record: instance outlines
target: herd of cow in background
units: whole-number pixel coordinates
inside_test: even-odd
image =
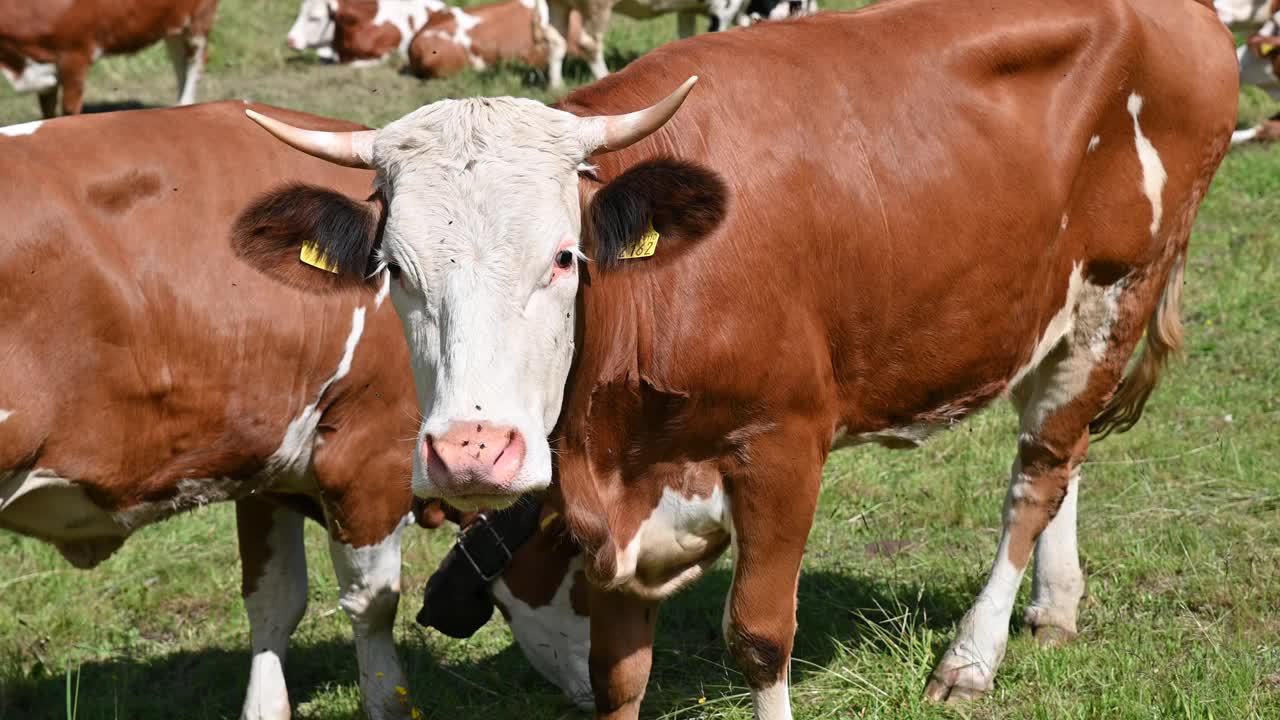
[[[0,300],[16,311],[7,331],[21,340],[0,357],[0,527],[50,542],[75,567],[98,566],[138,528],[212,501],[235,501],[252,656],[243,718],[289,717],[283,659],[308,600],[303,524],[309,518],[326,527],[342,607],[353,623],[364,709],[372,719],[417,717],[394,646],[402,533],[409,525],[463,527],[461,538],[429,581],[420,622],[456,638],[470,636],[500,608],[528,661],[577,705],[610,720],[636,719],[648,679],[657,606],[733,547],[734,573],[722,623],[729,649],[748,679],[757,720],[787,720],[797,579],[827,451],[851,443],[912,447],[1004,395],[1018,408],[1021,428],[992,572],[924,689],[931,700],[974,699],[993,689],[1022,575],[1036,559],[1026,623],[1044,644],[1072,639],[1083,582],[1074,534],[1079,472],[1091,436],[1132,427],[1181,337],[1177,308],[1191,221],[1225,150],[1235,108],[1237,64],[1208,0],[1082,0],[1067,7],[987,0],[958,15],[954,0],[886,3],[881,12],[822,14],[813,0],[507,0],[463,9],[434,0],[303,0],[286,44],[338,64],[400,60],[425,79],[512,61],[547,66],[550,86],[561,87],[564,56],[576,54],[603,78],[605,33],[614,10],[637,18],[676,12],[682,38],[706,15],[713,30],[813,15],[664,46],[554,105],[504,98],[440,101],[373,132],[347,122],[236,101],[0,127],[0,173],[28,179],[0,196],[11,242],[0,243]],[[44,117],[82,111],[85,75],[94,59],[166,42],[178,82],[178,105],[195,103],[217,0],[83,0],[72,5],[0,3],[0,68],[17,90],[36,92]],[[1218,20],[1251,36],[1237,54],[1239,75],[1280,96],[1280,0],[1219,0]],[[996,111],[975,113],[917,164],[909,160],[944,84],[956,104],[991,105],[986,85],[1014,77]],[[1045,152],[1044,96],[1070,96],[1062,121],[1072,153]],[[922,67],[921,59],[964,40],[972,62]],[[858,274],[857,280],[778,259],[779,237],[792,253]],[[896,54],[885,49],[898,28],[929,26],[930,36]],[[759,50],[783,61],[762,75],[743,71],[744,57]],[[1056,29],[1086,23],[1110,44],[1098,49]],[[936,169],[961,167],[992,182],[976,201],[965,179]],[[851,123],[887,146],[848,151]],[[640,245],[662,236],[660,255],[633,267]],[[680,301],[678,312],[642,305],[649,292]],[[700,243],[732,264],[697,264]],[[490,212],[519,242],[486,230]],[[932,312],[944,292],[963,313]],[[812,67],[811,40],[834,54]],[[1079,76],[1037,71],[1071,61]],[[493,514],[524,492],[546,495]],[[1231,140],[1271,137],[1267,123]],[[1181,58],[1167,49],[1195,46],[1205,57]],[[785,206],[774,201],[780,184],[797,192]],[[457,281],[457,263],[485,281]],[[720,130],[743,142],[707,143]]]

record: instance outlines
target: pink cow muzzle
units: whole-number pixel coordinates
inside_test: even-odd
[[[423,463],[427,470],[427,476],[432,486],[448,497],[464,497],[470,495],[504,495],[509,494],[523,464],[527,447],[522,434],[514,428],[494,426],[484,422],[453,422],[443,435],[426,435],[420,447]]]

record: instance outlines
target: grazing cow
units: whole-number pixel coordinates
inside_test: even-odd
[[[229,102],[185,108],[85,116],[0,128],[0,176],[12,178],[0,198],[6,231],[0,245],[0,309],[6,341],[0,356],[0,527],[50,542],[76,567],[91,568],[105,560],[138,528],[206,503],[235,500],[253,658],[243,718],[288,718],[289,704],[282,667],[289,638],[308,602],[302,523],[308,516],[326,525],[341,599],[354,629],[365,707],[372,718],[407,718],[411,709],[394,688],[405,683],[391,637],[400,585],[400,534],[411,512],[409,444],[416,427],[412,379],[399,323],[382,286],[318,297],[265,278],[232,256],[226,240],[238,213],[268,187],[305,180],[351,194],[367,193],[372,173],[340,168],[289,150],[243,122],[243,102]],[[308,127],[341,131],[359,126],[255,105]]]
[[[286,44],[289,48],[299,51],[312,50],[323,60],[330,61],[337,59],[332,47],[334,36],[334,11],[337,7],[331,8],[331,0],[302,0],[299,12],[287,35]]]
[[[57,114],[58,90],[61,86],[63,114],[72,115],[81,113],[86,76],[92,63],[100,56],[133,53],[164,39],[177,78],[179,106],[193,103],[206,60],[208,37],[214,21],[217,0],[0,0],[0,70],[18,92],[37,92],[43,117],[50,118]]]
[[[450,6],[448,13],[435,14],[413,39],[409,52],[409,65],[411,73],[424,78],[438,78],[450,76],[468,68],[481,70],[504,61],[517,61],[533,65],[544,65],[547,61],[547,44],[534,41],[534,10],[527,0],[506,0],[465,9]],[[578,43],[581,27],[581,16],[575,12],[570,17],[568,53],[575,56],[580,54]]]
[[[334,24],[332,47],[338,62],[361,65],[374,64],[394,54],[407,58],[410,43],[417,31],[426,25],[431,15],[445,11],[449,7],[440,0],[329,0]]]
[[[548,74],[550,87],[557,90],[563,87],[563,62],[569,50],[570,12],[576,9],[582,16],[582,31],[577,43],[589,56],[589,66],[596,80],[605,77],[609,72],[604,57],[604,42],[612,12],[616,9],[619,13],[635,19],[646,19],[673,12],[678,13],[678,34],[682,39],[695,34],[698,15],[707,15],[711,18],[709,28],[711,32],[727,29],[738,23],[745,25],[760,19],[784,17],[794,9],[798,12],[806,8],[817,9],[816,0],[750,0],[750,13],[746,12],[748,0],[534,0],[537,4],[540,32],[548,47]]]
[[[1167,359],[1181,346],[1178,299],[1190,228],[1234,126],[1239,79],[1230,36],[1206,0],[1086,0],[1048,5],[1017,0],[911,0],[701,36],[663,46],[551,108],[528,99],[478,98],[434,102],[374,132],[306,133],[255,112],[250,116],[286,143],[332,162],[376,169],[379,195],[366,203],[316,188],[284,188],[248,211],[242,225],[274,224],[272,231],[234,237],[240,256],[272,274],[308,240],[354,285],[377,288],[383,267],[393,275],[389,294],[405,328],[422,417],[412,479],[416,494],[466,506],[500,506],[551,483],[553,454],[568,525],[581,546],[591,590],[590,671],[598,717],[636,718],[650,668],[657,605],[733,546],[734,574],[724,616],[727,643],[752,689],[757,718],[786,718],[798,575],[826,457],[833,446],[871,442],[909,448],[1006,394],[1019,411],[1020,425],[1000,539],[990,576],[929,680],[928,698],[958,700],[987,693],[1004,654],[1016,592],[1034,551],[1036,562],[1028,625],[1045,641],[1072,637],[1083,583],[1074,539],[1079,474],[1092,434],[1127,429],[1137,421]],[[677,79],[697,72],[707,81],[691,98],[695,77],[647,109]],[[931,28],[904,45],[903,28]],[[827,49],[827,63],[809,62],[814,47]],[[1145,329],[1146,347],[1126,372]]]

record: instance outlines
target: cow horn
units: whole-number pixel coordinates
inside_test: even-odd
[[[587,155],[611,152],[625,148],[645,138],[663,126],[679,109],[698,79],[696,75],[691,77],[667,97],[646,109],[619,115],[583,118],[585,125],[582,132]]]
[[[246,108],[246,115],[283,142],[305,153],[343,166],[366,169],[371,167],[373,141],[376,134],[375,130],[343,132],[318,131],[301,129]]]

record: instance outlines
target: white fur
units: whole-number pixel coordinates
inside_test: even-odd
[[[279,447],[268,460],[266,466],[267,473],[274,477],[286,476],[301,477],[308,469],[315,441],[315,435],[321,416],[318,406],[326,391],[349,373],[356,349],[364,329],[366,308],[362,306],[353,310],[351,329],[345,344],[344,353],[333,375],[323,383],[314,395],[314,401],[306,406],[300,414],[289,424]]]
[[[1162,193],[1167,177],[1163,164],[1157,151],[1149,139],[1144,135],[1139,122],[1139,116],[1143,103],[1142,98],[1135,93],[1130,95],[1128,102],[1128,110],[1133,118],[1136,149],[1143,173],[1142,182],[1142,189],[1152,207],[1152,221],[1150,227],[1151,234],[1155,236],[1159,228],[1162,215]]]
[[[305,612],[307,601],[307,577],[305,547],[303,540],[304,517],[287,509],[281,508],[274,511],[266,543],[269,555],[258,579],[256,590],[245,598],[244,602],[250,625],[253,653],[248,687],[241,717],[245,720],[287,720],[290,716],[290,705],[283,667],[290,637]]]
[[[1051,625],[1073,633],[1077,632],[1077,609],[1084,590],[1084,580],[1079,561],[1076,526],[1080,478],[1078,471],[1072,474],[1066,495],[1056,515],[1039,538],[1035,547],[1035,560],[1031,600],[1024,617],[1029,625]]]
[[[789,700],[788,684],[785,678],[775,684],[758,690],[752,689],[752,695],[755,720],[791,720],[792,716]]]
[[[401,554],[401,536],[404,526],[412,522],[412,514],[408,514],[393,532],[377,544],[357,548],[332,540],[328,544],[339,586],[339,605],[351,619],[360,670],[360,683],[365,709],[371,720],[403,718],[408,712],[411,702],[406,692],[399,691],[408,687],[395,652],[393,628],[400,590]]]
[[[1260,26],[1269,18],[1269,0],[1214,0],[1214,6],[1220,20],[1234,31],[1250,31]]]
[[[590,619],[579,615],[572,608],[570,597],[574,583],[583,564],[580,556],[572,559],[559,587],[548,605],[535,608],[523,602],[513,594],[501,578],[493,584],[493,597],[507,612],[512,633],[526,658],[542,676],[558,687],[582,710],[589,711],[595,706],[589,675]]]
[[[20,124],[3,127],[0,127],[0,135],[15,137],[24,136],[33,134],[43,125],[44,121],[32,121]]]
[[[302,0],[299,12],[287,35],[287,44],[297,50],[327,50],[332,54],[331,46],[334,38],[334,26],[327,0]]]
[[[731,522],[728,502],[723,489],[717,486],[708,497],[688,496],[675,489],[665,486],[658,504],[640,526],[633,538],[618,552],[615,577],[610,584],[648,597],[661,598],[669,595],[701,575],[706,558],[714,545],[721,543],[729,533]],[[643,578],[646,568],[658,570],[688,565],[687,570],[660,585],[650,585]]]
[[[1033,350],[1030,360],[1016,372],[1009,385],[1016,387],[1030,371],[1038,367],[1045,357],[1072,328],[1076,299],[1083,284],[1083,271],[1081,263],[1075,262],[1070,276],[1064,305],[1051,319]]]
[[[383,282],[375,298],[375,311],[380,309],[389,294],[391,281],[390,273],[384,270],[383,273]]]
[[[445,11],[449,6],[439,0],[379,0],[376,14],[372,22],[374,27],[389,23],[395,26],[400,32],[400,43],[397,50],[402,57],[407,57],[409,46],[416,32],[427,23],[430,13]]]
[[[56,64],[36,62],[26,59],[21,74],[15,73],[7,67],[0,65],[0,74],[3,74],[13,87],[15,91],[21,93],[40,92],[56,87],[58,83]]]
[[[207,37],[192,37],[189,42],[189,47],[185,62],[185,70],[183,74],[179,89],[178,105],[189,105],[195,103],[197,88],[204,72],[207,43]]]
[[[6,421],[13,416],[14,412],[10,410],[0,409],[0,422]],[[0,132],[4,131],[0,127]]]
[[[1256,127],[1236,131],[1232,133],[1231,144],[1236,145],[1252,141],[1260,133],[1260,127]]]
[[[525,460],[503,495],[545,489],[551,478],[551,455],[546,439],[559,414],[565,381],[573,354],[573,317],[578,278],[576,271],[551,282],[553,257],[564,241],[576,247],[581,221],[576,166],[586,158],[579,118],[531,100],[508,97],[439,101],[414,112],[380,130],[374,144],[374,162],[390,206],[384,234],[384,252],[402,268],[401,281],[392,285],[390,295],[405,329],[424,423],[417,439],[444,434],[456,422],[485,422],[518,430],[526,444]],[[413,483],[416,494],[429,497],[444,494],[429,483],[419,455],[415,453]]]

